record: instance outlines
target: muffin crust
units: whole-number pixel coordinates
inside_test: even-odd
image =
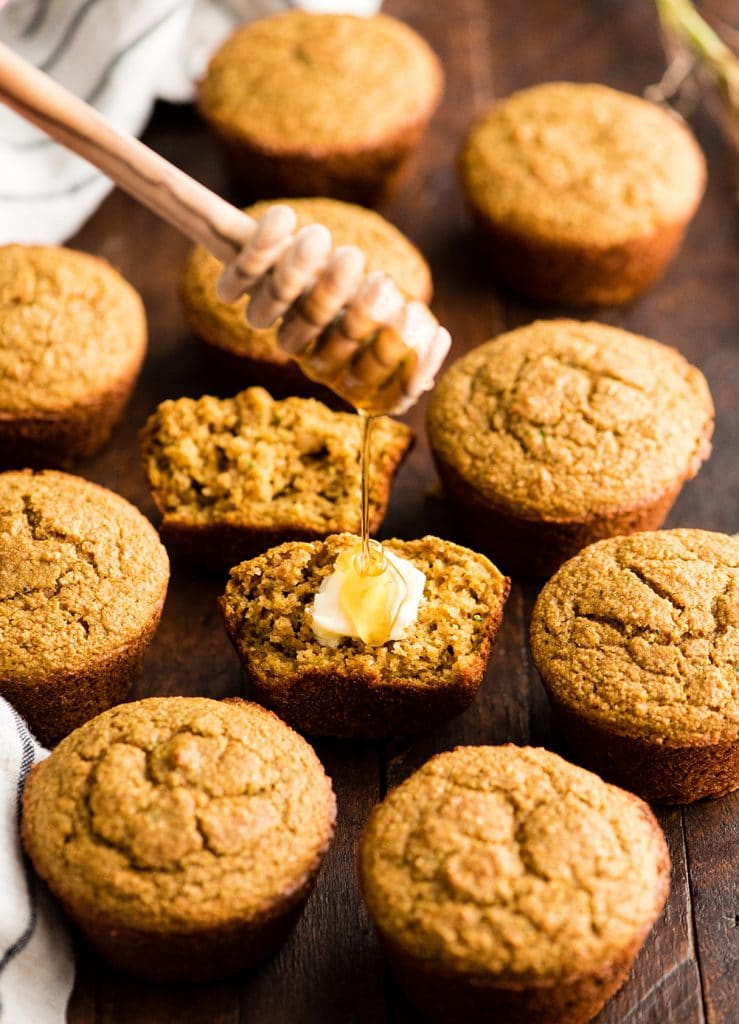
[[[439,100],[441,72],[439,62],[424,40],[402,22],[384,15],[365,18],[348,15],[312,14],[298,10],[259,20],[237,30],[216,53],[200,86],[199,105],[205,117],[272,152],[337,153],[366,149],[412,126]]]
[[[466,522],[476,541],[487,533],[487,547],[514,569],[551,571],[586,544],[610,534],[659,527],[684,481],[693,477],[710,452],[714,406],[704,376],[674,349],[613,327],[570,320],[539,321],[504,334],[466,354],[442,375],[432,396],[428,417],[429,437],[440,474],[453,498],[473,511]],[[499,520],[486,519],[485,509]]]
[[[684,474],[693,475],[705,455],[705,444],[712,431],[713,406],[704,376],[674,349],[619,329],[592,322],[559,320],[539,321],[500,336],[462,357],[443,375],[432,398],[429,421],[433,446],[487,500],[527,516],[572,518],[637,503],[660,492]]]
[[[219,138],[235,180],[253,199],[285,195],[331,195],[372,205],[384,198],[395,184],[405,158],[420,139],[443,91],[443,73],[439,60],[422,38],[406,25],[387,16],[359,17],[348,15],[315,14],[296,10],[254,22],[236,31],[214,55],[199,90],[198,109]]]
[[[559,82],[535,86],[513,94],[484,116],[472,130],[461,158],[463,179],[474,205],[515,231],[550,241],[603,246],[650,234],[656,229],[690,217],[702,193],[705,179],[705,164],[700,148],[680,120],[656,105],[602,85]]]
[[[614,538],[589,547],[565,565],[540,593],[532,620],[531,641],[534,659],[575,751],[587,763],[652,799],[685,801],[729,791],[739,784],[739,541],[724,535],[691,528]]]
[[[305,898],[332,835],[335,806],[331,785],[311,747],[269,712],[254,704],[174,697],[152,698],[112,709],[73,733],[32,774],[24,795],[23,840],[36,868],[71,915],[103,953],[126,969],[156,977],[202,978],[243,966],[239,948],[224,948],[220,969],[208,949],[209,935],[217,939],[219,929],[261,924]],[[200,937],[205,962],[175,961],[180,936]],[[132,935],[140,936],[141,949],[126,946]],[[243,936],[232,935],[236,947]]]
[[[600,1006],[624,979],[608,977],[608,965],[621,964],[626,950],[632,959],[662,908],[669,885],[669,857],[660,829],[645,804],[548,751],[509,745],[500,747],[461,747],[433,758],[396,789],[374,810],[360,842],[359,866],[363,895],[393,964],[401,970],[400,979],[432,1019],[456,1019],[444,1013],[444,982],[472,986],[459,1005],[476,998],[478,1012],[498,1004],[504,1020],[586,1021],[599,1007],[569,1004],[567,1016],[550,1016],[567,988],[588,975],[607,979],[600,994]],[[528,1015],[526,989],[538,1000],[548,988],[550,1004],[537,1018]],[[517,993],[519,1017],[504,1013]],[[423,978],[432,986],[424,998]]]
[[[516,93],[496,106],[474,125],[460,156],[460,175],[491,267],[509,286],[536,299],[582,306],[627,302],[654,283],[677,251],[684,232],[702,197],[706,179],[705,158],[688,129],[674,116],[646,101],[596,84],[547,83]]]
[[[55,739],[124,695],[145,648],[158,622],[167,588],[169,568],[166,552],[148,521],[122,497],[86,481],[63,473],[19,471],[0,474],[0,692],[15,704],[42,740]]]
[[[55,247],[8,245],[0,247],[0,435],[2,464],[63,462],[92,452],[103,443],[123,411],[144,357],[146,345],[146,323],[142,302],[133,288],[105,261],[81,252]]]

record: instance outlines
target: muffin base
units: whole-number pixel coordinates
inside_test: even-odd
[[[243,200],[316,196],[327,196],[368,206],[375,206],[390,196],[400,180],[404,163],[423,135],[441,94],[441,83],[423,116],[375,145],[343,151],[289,151],[263,145],[209,118],[207,112],[200,108],[200,112],[215,132],[234,186]]]
[[[533,981],[527,984],[497,983],[488,978],[453,974],[416,960],[383,936],[382,943],[390,967],[407,998],[430,1020],[443,1024],[455,1024],[460,1021],[494,1021],[498,1024],[585,1024],[596,1016],[607,1000],[621,988],[648,933],[648,928],[616,959],[603,966],[598,972],[556,979],[548,983]],[[666,883],[662,904],[668,892]]]
[[[0,694],[7,699],[27,722],[36,738],[47,747],[55,744],[74,729],[101,712],[123,701],[129,692],[140,670],[145,652],[158,626],[165,599],[164,595],[145,628],[131,644],[97,660],[84,669],[59,673],[50,678],[32,681],[22,681],[0,677]]]
[[[458,521],[471,546],[489,556],[506,572],[526,577],[541,578],[550,576],[567,560],[591,543],[613,536],[658,529],[663,523],[678,495],[688,474],[661,495],[629,508],[612,510],[606,514],[595,514],[578,519],[536,518],[515,515],[484,501],[452,465],[433,452],[435,463],[447,495],[459,514]]]
[[[231,523],[196,524],[180,521],[164,519],[160,531],[166,545],[183,557],[217,573],[226,572],[243,561],[263,553],[270,548],[292,541],[309,542],[323,540],[335,530],[319,531],[257,528]],[[379,531],[384,516],[378,515],[370,522],[370,532],[373,537]]]
[[[214,572],[223,573],[240,563],[286,541],[312,541],[325,538],[325,533],[295,530],[274,530],[253,528],[231,523],[195,524],[176,520],[164,520],[159,531],[167,546],[186,559],[197,563]]]
[[[251,920],[205,929],[179,932],[149,931],[122,926],[118,923],[105,921],[94,913],[87,913],[62,901],[64,911],[103,959],[126,973],[160,982],[204,982],[239,974],[272,956],[283,943],[296,923],[311,892],[329,840],[313,868],[311,873],[294,893],[290,894],[279,904]]]
[[[490,618],[475,663],[452,682],[432,687],[419,684],[416,679],[393,678],[380,682],[367,676],[320,672],[306,672],[287,683],[278,682],[242,657],[242,663],[247,693],[253,699],[267,707],[298,731],[317,736],[376,739],[387,737],[399,737],[425,731],[463,711],[473,700],[483,680],[485,671],[502,618],[504,605],[510,589],[510,581],[506,580],[499,608]],[[219,605],[227,633],[238,653],[237,635],[238,624],[230,621],[225,601],[221,597]]]
[[[686,745],[654,741],[644,736],[621,734],[585,717],[555,696],[543,680],[552,708],[555,722],[578,763],[650,802],[674,804],[691,803],[703,798],[723,796],[739,788],[739,740],[714,743]]]
[[[220,391],[229,396],[249,386],[262,386],[276,399],[296,396],[317,399],[333,409],[355,412],[353,408],[328,388],[313,381],[304,374],[297,363],[292,359],[282,362],[256,358],[228,347],[215,338],[207,336],[211,333],[199,324],[196,312],[186,307],[191,328],[201,344],[204,353],[214,371]]]
[[[90,401],[59,411],[29,415],[0,412],[0,467],[4,469],[66,467],[77,460],[93,455],[107,442],[115,426],[122,417],[133,391],[140,368],[140,362],[128,376]]]
[[[689,219],[664,226],[648,235],[631,238],[621,243],[599,247],[551,241],[521,234],[494,221],[482,210],[473,206],[472,211],[478,235],[490,267],[508,286],[524,295],[539,301],[550,301],[578,307],[627,303],[654,284],[660,277],[680,246]]]

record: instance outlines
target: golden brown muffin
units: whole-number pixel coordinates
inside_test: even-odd
[[[517,92],[494,107],[473,126],[460,156],[460,176],[492,268],[507,284],[534,298],[580,306],[627,302],[658,279],[675,252],[703,194],[706,179],[705,158],[691,133],[678,117],[647,101],[598,85],[557,82],[539,85]]]
[[[83,479],[54,471],[34,473],[28,470],[0,474],[0,693],[14,705],[41,741],[48,745],[99,712],[124,699],[160,619],[170,573],[167,554],[150,522],[122,497]]]
[[[693,477],[710,453],[714,406],[704,376],[674,349],[607,325],[567,320],[540,321],[501,335],[461,357],[441,378],[429,403],[428,432],[439,473],[472,541],[511,572],[544,577],[587,544],[604,537],[660,527],[685,481]]]
[[[422,731],[462,711],[472,701],[482,681],[509,590],[509,581],[483,556],[433,536],[411,541],[386,540],[382,547],[407,560],[427,576],[417,621],[402,639],[375,648],[346,637],[335,647],[321,645],[313,632],[308,611],[323,580],[333,572],[337,556],[357,541],[344,533],[319,542],[284,544],[234,568],[220,605],[227,632],[241,660],[252,695],[297,728],[310,734],[349,737],[397,736]]]
[[[295,10],[241,26],[216,52],[199,87],[198,108],[223,145],[235,177],[255,199],[284,195],[329,195],[370,204],[378,201],[393,183],[404,160],[415,147],[440,100],[443,89],[443,74],[439,60],[424,40],[406,24],[381,14],[373,17],[311,13]]]
[[[646,803],[543,749],[509,746],[463,747],[434,757],[395,790],[373,811],[360,842],[359,875],[365,902],[379,932],[391,966],[408,996],[431,1020],[441,1022],[494,1021],[498,1024],[581,1024],[592,1019],[623,981],[665,902],[669,886],[670,860],[662,832]]]
[[[8,245],[0,247],[0,464],[4,467],[62,465],[95,452],[107,439],[125,409],[145,355],[147,334],[144,307],[136,291],[105,261],[81,252],[55,247]]]
[[[169,696],[139,701],[112,709],[79,728],[30,774],[23,796],[22,838],[35,868],[71,918],[102,956],[125,971],[159,980],[197,981],[238,973],[275,952],[302,910],[333,834],[335,805],[331,784],[311,747],[273,714],[253,703]]]
[[[565,564],[541,591],[531,623],[531,650],[562,730],[578,761],[653,802],[690,802],[708,796],[720,796],[739,787],[739,539],[693,528],[616,537],[593,545]]]
[[[286,540],[313,540],[341,531],[359,532],[361,515],[361,477],[360,472],[361,424],[357,415],[332,411],[313,399],[290,398],[276,403],[263,388],[251,388],[230,399],[207,397],[163,402],[149,419],[142,433],[142,453],[146,475],[157,507],[162,514],[162,533],[186,554],[214,568],[224,569]],[[378,417],[374,423],[370,483],[370,532],[375,533],[382,526],[393,479],[414,439],[410,428],[388,417]]]
[[[186,264],[180,291],[187,318],[194,333],[204,340],[231,378],[239,383],[247,381],[263,384],[275,395],[302,394],[337,400],[333,393],[308,379],[293,360],[277,344],[279,321],[271,328],[260,330],[249,326],[245,315],[249,300],[246,296],[234,303],[221,302],[216,293],[216,286],[223,265],[202,246],[192,249]],[[335,246],[356,245],[366,254],[368,272],[380,270],[388,274],[408,298],[429,302],[432,294],[431,272],[422,255],[404,235],[377,213],[352,204],[324,198],[284,200],[296,212],[298,229],[313,223],[321,223],[331,231]],[[272,204],[268,202],[258,202],[245,211],[255,218],[261,217]]]

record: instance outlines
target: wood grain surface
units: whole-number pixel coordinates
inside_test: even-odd
[[[358,895],[354,867],[356,840],[372,805],[433,753],[461,743],[530,742],[560,749],[526,641],[536,586],[515,582],[495,653],[480,695],[465,714],[420,739],[382,744],[321,741],[315,745],[336,787],[340,826],[316,889],[295,932],[277,957],[247,977],[203,987],[161,987],[123,977],[79,945],[78,980],[68,1015],[70,1024],[415,1024],[419,1019],[394,988]],[[420,245],[433,267],[436,285],[435,312],[455,337],[455,356],[501,331],[538,317],[570,312],[552,307],[535,307],[497,289],[487,277],[474,245],[454,170],[455,156],[471,117],[493,99],[534,82],[557,79],[603,82],[637,94],[661,76],[664,61],[651,4],[644,0],[389,0],[385,9],[413,24],[443,57],[449,78],[445,100],[396,198],[382,211]],[[631,307],[600,311],[598,318],[674,345],[704,370],[718,407],[713,456],[679,498],[668,524],[737,531],[739,404],[739,261],[737,257],[737,208],[728,153],[712,120],[699,109],[691,120],[709,161],[709,189],[681,252],[661,283]],[[736,1024],[739,1019],[739,793],[718,801],[656,811],[668,837],[673,863],[673,892],[627,983],[598,1017],[599,1024]],[[102,455],[78,468],[82,474],[111,487],[154,516],[138,461],[136,433],[159,400],[181,396],[228,392],[185,326],[175,290],[188,243],[125,195],[115,192],[72,244],[107,257],[141,290],[148,309],[151,343],[145,370],[126,420]],[[224,582],[175,561],[167,605],[135,695],[202,694],[218,697],[240,693],[239,665],[224,633],[214,604]],[[461,540],[458,524],[434,491],[435,477],[423,435],[423,403],[408,418],[420,441],[400,475],[386,523],[386,536],[415,537],[431,532]],[[160,108],[156,111],[145,141],[206,184],[229,195],[213,143],[191,109]],[[737,21],[736,0],[714,1],[711,9]]]

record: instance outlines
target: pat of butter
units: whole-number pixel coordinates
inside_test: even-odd
[[[352,570],[353,559],[339,558],[334,571],[323,582],[309,611],[312,628],[320,644],[336,647],[343,638],[361,639],[370,646],[381,646],[385,643],[401,639],[416,621],[425,583],[425,575],[409,561],[383,549],[385,559],[389,563],[384,572],[377,575],[360,577],[364,595],[360,605],[353,614],[346,601],[347,585],[350,593],[358,593],[356,575]],[[367,610],[378,608],[378,604],[383,606],[378,614],[376,609],[371,615],[368,629]],[[372,628],[380,618],[383,624],[378,633]]]

